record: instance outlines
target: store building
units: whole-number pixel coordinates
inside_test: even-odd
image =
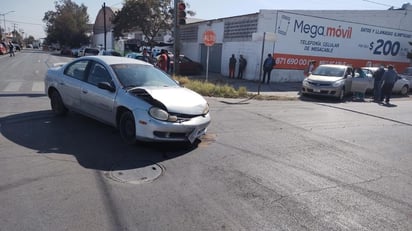
[[[393,64],[400,73],[411,64],[407,56],[412,47],[408,42],[412,42],[412,6],[408,3],[397,9],[376,10],[261,10],[257,13],[225,18],[204,21],[181,26],[181,53],[192,59],[200,62],[206,67],[208,47],[203,43],[203,35],[206,30],[213,30],[216,35],[216,43],[209,48],[209,72],[213,72],[228,76],[229,68],[228,69],[229,59],[233,53],[238,59],[241,54],[247,59],[247,66],[243,77],[250,80],[259,80],[262,60],[270,53],[275,55],[276,61],[276,67],[272,74],[271,82],[288,82],[301,81],[304,77],[304,70],[312,59],[318,64],[329,63],[347,64],[358,67],[365,66],[376,66],[380,64]]]

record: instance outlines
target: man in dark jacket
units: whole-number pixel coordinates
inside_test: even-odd
[[[382,78],[385,72],[384,67],[385,66],[381,65],[378,70],[374,72],[373,76],[374,80],[374,99],[375,101],[379,101],[381,97]]]
[[[14,47],[13,43],[10,41],[9,42],[9,51],[10,57],[15,56]]]
[[[237,78],[240,79],[244,78],[243,77],[243,73],[247,64],[247,62],[245,58],[244,59],[243,55],[240,55],[239,61],[238,76]]]
[[[273,68],[274,64],[275,66],[275,61],[270,53],[269,53],[263,64],[263,75],[262,84],[263,82],[264,84],[266,75],[267,75],[267,84],[269,84],[270,80],[271,72]]]
[[[232,54],[231,58],[229,60],[229,78],[234,78],[235,76],[235,69],[237,60],[236,59],[234,54]]]
[[[388,65],[388,70],[384,73],[382,78],[383,82],[382,91],[382,95],[380,101],[382,102],[384,98],[385,100],[385,101],[388,105],[389,103],[393,87],[397,79],[398,74],[397,74],[392,65]]]

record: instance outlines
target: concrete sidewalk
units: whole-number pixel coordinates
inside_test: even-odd
[[[215,84],[219,84],[223,85],[226,84],[233,87],[237,89],[241,87],[245,87],[249,93],[274,96],[282,96],[290,98],[296,97],[297,99],[299,96],[299,91],[301,87],[302,83],[300,82],[272,82],[268,84],[263,84],[258,81],[247,80],[243,79],[232,79],[217,73],[208,73],[208,81]],[[194,76],[188,76],[189,79],[201,80],[206,81],[206,76],[204,72],[200,75]]]

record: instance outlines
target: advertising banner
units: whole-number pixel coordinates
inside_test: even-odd
[[[277,40],[275,48],[276,68],[293,69],[303,69],[307,67],[309,61],[313,60],[317,61],[317,65],[329,63],[344,64],[356,66],[376,66],[380,64],[394,64],[398,70],[403,70],[409,65],[409,61],[406,56],[408,52],[412,47],[408,42],[412,41],[412,32],[362,24],[304,15],[281,11],[279,11],[277,18],[277,29],[276,27]],[[348,17],[350,17],[350,12],[348,12]]]

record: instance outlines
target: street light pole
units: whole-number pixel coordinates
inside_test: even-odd
[[[4,29],[4,35],[6,35],[6,25],[5,20],[6,22],[5,18],[5,14],[6,15],[10,13],[14,12],[16,11],[11,11],[4,13],[0,14],[1,15],[3,16],[3,20],[4,26],[3,31]],[[1,29],[0,31],[1,33]]]

